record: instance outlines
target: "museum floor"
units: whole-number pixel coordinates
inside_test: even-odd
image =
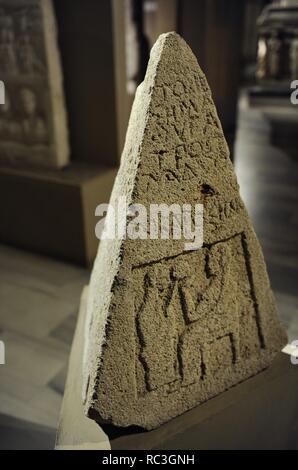
[[[89,272],[84,269],[0,245],[0,334],[6,346],[6,366],[0,366],[0,449],[15,448],[53,448],[67,367],[68,357],[75,326],[80,294],[83,286],[88,282]],[[281,317],[287,328],[290,340],[298,339],[298,294],[297,287],[298,265],[298,157],[295,153],[296,142],[294,138],[297,127],[297,118],[288,107],[273,106],[248,107],[244,94],[240,102],[239,124],[235,148],[235,164],[242,193],[263,248],[272,284],[277,300]],[[294,133],[290,132],[292,124],[295,129]]]

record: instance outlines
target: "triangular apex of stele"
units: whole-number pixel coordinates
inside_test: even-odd
[[[226,143],[206,79],[188,45],[175,32],[160,36],[153,48],[144,81],[138,89],[132,110],[120,167],[110,201],[113,208],[120,196],[125,196],[128,204],[141,203],[148,209],[150,204],[204,204],[204,242],[201,249],[185,250],[185,239],[101,239],[90,282],[85,332],[84,377],[83,397],[86,414],[95,420],[123,427],[134,425],[152,429],[265,369],[286,343],[286,335],[279,321],[262,253],[242,200]]]

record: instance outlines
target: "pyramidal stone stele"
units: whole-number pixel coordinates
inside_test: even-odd
[[[175,240],[129,239],[101,240],[90,281],[86,326],[86,341],[84,359],[84,404],[86,414],[95,420],[123,427],[134,425],[152,429],[263,370],[286,343],[286,336],[280,324],[260,247],[240,195],[228,149],[206,79],[191,50],[182,38],[174,32],[160,36],[152,50],[144,82],[138,88],[131,115],[120,167],[110,201],[115,208],[120,197],[127,197],[127,204],[141,203],[149,210],[150,204],[204,204],[204,237],[202,249],[185,250],[185,239]]]

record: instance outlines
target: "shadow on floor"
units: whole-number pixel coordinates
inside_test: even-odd
[[[53,450],[55,445],[55,430],[47,427],[34,424],[1,414],[0,417],[0,450]]]

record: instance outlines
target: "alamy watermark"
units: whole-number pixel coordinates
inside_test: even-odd
[[[293,105],[297,105],[298,103],[298,80],[293,80],[291,84],[291,89],[295,90],[291,93],[291,102]]]
[[[141,204],[136,204],[128,205],[125,196],[119,197],[115,205],[109,204],[101,204],[96,208],[95,213],[96,217],[101,217],[100,221],[96,224],[95,233],[98,239],[107,239],[112,240],[116,239],[147,240],[145,239],[155,240],[159,239],[166,240],[186,240],[185,245],[185,250],[195,250],[203,247],[203,204],[198,204],[194,205],[188,204],[150,204],[148,208]]]
[[[3,341],[0,341],[0,365],[4,365],[5,363],[5,345]]]
[[[5,104],[5,87],[4,82],[0,80],[0,105],[3,104],[1,105]]]
[[[292,349],[291,354],[291,363],[294,365],[298,365],[298,340],[295,340],[291,342],[290,345]]]

